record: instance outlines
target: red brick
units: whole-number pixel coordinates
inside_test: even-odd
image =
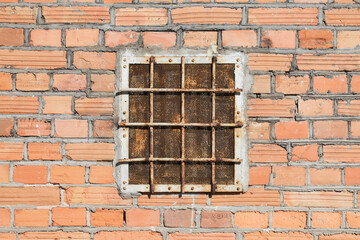
[[[95,120],[94,123],[93,132],[93,136],[96,137],[110,137],[110,138],[114,137],[113,131],[114,127],[114,122],[111,120]]]
[[[72,160],[91,161],[113,161],[114,155],[114,144],[110,143],[68,143],[65,147],[67,157]]]
[[[351,100],[349,101],[338,101],[338,114],[340,115],[357,116],[359,115],[360,100]]]
[[[12,89],[12,75],[10,73],[0,72],[0,90],[3,91],[11,91]]]
[[[352,121],[351,124],[351,136],[354,137],[360,137],[360,121]]]
[[[49,84],[50,80],[49,77],[50,76],[45,73],[20,73],[16,75],[16,89],[22,91],[44,91],[49,90]]]
[[[268,228],[269,220],[269,213],[251,212],[236,212],[234,216],[234,224],[236,227],[243,228]]]
[[[38,113],[39,106],[39,102],[37,97],[28,97],[8,96],[0,96],[0,114],[25,114]]]
[[[277,75],[276,78],[276,92],[278,92],[286,94],[299,94],[306,93],[309,89],[310,84],[310,80],[308,76],[289,77],[284,75]]]
[[[309,131],[308,122],[306,121],[298,121],[300,122],[294,121],[285,121],[283,122],[277,122],[275,125],[275,131],[276,139],[304,139],[309,138]]]
[[[60,160],[62,159],[61,152],[61,144],[59,143],[28,143],[28,154],[29,160]]]
[[[360,75],[354,75],[353,77],[352,75],[351,82],[351,91],[353,92],[360,93]],[[1,74],[0,76],[1,78]]]
[[[74,74],[55,74],[53,78],[54,80],[53,84],[53,88],[54,90],[63,91],[77,91],[86,89],[86,75]]]
[[[318,10],[315,8],[249,8],[248,24],[265,25],[317,25],[318,19],[317,21]]]
[[[0,165],[0,183],[9,183],[10,168],[9,165]],[[1,219],[0,221],[1,222]],[[1,223],[0,224],[1,226]]]
[[[305,101],[303,100],[299,100],[298,104],[299,108],[299,114],[305,116],[331,116],[334,114],[333,111],[333,101],[328,99],[310,99]]]
[[[272,227],[274,228],[278,228],[299,229],[304,229],[306,226],[306,214],[305,212],[301,212],[287,211],[289,212],[281,211],[277,211],[273,213],[273,222]]]
[[[292,161],[308,161],[312,162],[317,161],[319,160],[318,151],[318,145],[316,144],[312,144],[308,145],[294,146],[292,152]]]
[[[65,232],[60,231],[56,232],[27,232],[19,234],[19,240],[32,240],[36,239],[39,240],[58,239],[63,239],[90,240],[90,235],[89,233],[79,232]]]
[[[261,46],[264,48],[282,48],[293,49],[295,48],[296,38],[296,31],[284,30],[266,30],[262,32],[261,39]]]
[[[316,191],[318,192],[284,192],[284,202],[286,206],[293,207],[315,207],[338,208],[353,208],[353,194],[349,192],[345,191],[339,192],[330,191],[322,192]]]
[[[181,228],[186,228],[195,227],[195,211],[193,210],[174,210],[168,209],[164,211],[164,225],[165,227],[169,227],[176,228],[176,227]]]
[[[126,226],[129,227],[145,227],[160,226],[160,211],[158,210],[144,209],[129,209],[127,210],[126,211]]]
[[[171,240],[185,240],[189,239],[194,240],[211,240],[215,239],[220,240],[235,240],[235,234],[233,233],[180,233],[176,232],[174,233],[170,233],[168,239]]]
[[[358,212],[347,212],[346,215],[346,221],[348,225],[349,228],[359,228],[360,226],[360,213]]]
[[[18,160],[22,160],[23,159],[23,155],[24,143],[14,142],[0,142],[0,161]]]
[[[38,186],[34,187],[0,187],[0,205],[34,205],[38,206],[59,205],[60,203],[60,191],[58,187],[41,187]],[[8,197],[11,196],[11,198]]]
[[[173,19],[173,24],[239,24],[242,18],[242,8],[237,9],[220,7],[214,7],[210,8],[201,6],[195,6],[193,7],[186,7],[173,9],[171,12]]]
[[[107,74],[108,75],[103,74],[101,75],[91,75],[91,90],[94,91],[109,92],[113,92],[115,89],[115,75],[111,75]]]
[[[99,30],[97,29],[67,29],[66,32],[66,47],[71,47],[90,46],[94,46],[98,45],[99,39]]]
[[[120,8],[116,9],[116,25],[130,26],[139,25],[166,25],[168,22],[167,10],[164,8],[152,8],[148,7],[146,8]]]
[[[290,69],[293,58],[293,55],[289,54],[278,54],[258,53],[250,53],[248,54],[249,58],[249,63],[250,70],[257,71],[255,70],[266,71],[289,71]]]
[[[268,140],[270,137],[270,124],[265,122],[263,123],[254,122],[250,122],[248,128],[248,130],[249,138],[255,140]]]
[[[321,55],[304,54],[300,55],[297,55],[297,63],[299,70],[303,70],[336,71],[353,71],[360,70],[360,65],[358,64],[360,61],[360,54],[331,54]]]
[[[14,124],[14,120],[12,119],[0,119],[0,136],[11,136],[11,132],[13,129]]]
[[[246,47],[248,48],[257,46],[257,31],[253,30],[224,30],[226,31],[222,31],[222,39],[223,47]]]
[[[6,7],[0,7],[0,22],[3,23],[8,23],[27,24],[34,24],[36,23],[37,13],[37,8],[10,6]]]
[[[265,231],[267,232],[258,232],[246,233],[244,234],[245,238],[245,240],[272,240],[287,239],[306,240],[313,240],[313,236],[309,233],[295,232],[271,232]]]
[[[53,226],[86,226],[86,209],[84,208],[62,208],[58,207],[60,208],[52,208],[52,216]]]
[[[40,120],[36,119],[18,119],[18,129],[17,134],[21,136],[50,136],[51,132],[51,125],[49,121],[44,119]]]
[[[55,137],[61,137],[82,138],[87,138],[88,136],[88,124],[87,120],[69,119],[55,119]]]
[[[3,46],[20,46],[24,45],[24,36],[23,29],[9,28],[0,28],[0,45]]]
[[[52,29],[48,30],[44,29],[35,29],[30,32],[30,45],[35,46],[44,46],[61,47],[61,30],[59,29]]]
[[[330,168],[322,169],[310,168],[310,181],[311,185],[341,185],[341,173],[340,169]]]
[[[338,212],[312,212],[312,218],[311,216],[312,223],[312,227],[315,228],[340,228],[341,224],[341,214]]]
[[[9,210],[10,209],[4,208],[0,208],[0,227],[10,227],[11,223],[11,214]],[[0,236],[1,238],[1,234]]]
[[[331,77],[319,76],[314,76],[313,79],[314,83],[313,84],[314,91],[320,93],[346,93],[347,91],[347,82],[346,75],[335,75]]]
[[[20,227],[48,227],[49,225],[49,210],[47,209],[15,209],[14,216],[15,214],[14,224],[15,226]]]
[[[47,24],[60,23],[73,23],[77,24],[96,23],[110,23],[110,17],[109,8],[105,7],[91,6],[75,6],[71,7],[44,7],[42,8],[44,19]]]
[[[62,166],[52,165],[50,168],[50,181],[51,183],[70,184],[84,184],[85,182],[85,167],[77,166]]]
[[[144,47],[160,47],[164,49],[167,49],[171,47],[175,46],[176,42],[176,33],[172,32],[144,32],[143,35],[143,39]]]
[[[43,96],[44,103],[43,114],[72,114],[71,106],[72,102],[72,96]]]
[[[288,186],[305,186],[306,184],[306,169],[302,167],[281,166],[276,166],[272,167],[272,172],[274,176],[273,179],[273,185]]]
[[[350,25],[358,26],[360,25],[360,21],[357,17],[360,13],[360,9],[356,8],[351,9],[345,8],[333,8],[335,9],[325,10],[325,21],[328,26],[332,25],[339,26],[352,26]]]
[[[31,166],[27,165],[25,166],[15,166],[14,169],[13,181],[16,183],[35,184],[46,184],[47,182],[48,170],[47,166]]]
[[[75,100],[75,110],[78,114],[83,115],[112,115],[113,113],[113,98],[82,98]]]
[[[269,183],[271,171],[271,167],[250,167],[249,174],[249,185],[265,185]]]
[[[113,70],[115,69],[116,53],[108,52],[90,52],[76,51],[78,52],[74,52],[74,66],[79,69],[96,69]]]
[[[184,47],[199,47],[201,48],[213,46],[217,46],[217,32],[209,31],[187,31],[183,33]]]
[[[270,75],[257,75],[253,76],[254,80],[254,84],[252,86],[252,92],[255,93],[271,93],[271,84]]]
[[[287,157],[287,151],[283,148],[277,145],[267,144],[256,144],[258,145],[254,145],[252,149],[250,149],[249,154],[249,158],[250,162],[270,163],[270,162],[274,163],[279,162],[288,162]]]
[[[324,161],[327,162],[339,162],[356,163],[360,162],[360,146],[354,145],[326,145],[323,147]]]
[[[325,49],[329,48],[333,48],[334,44],[334,36],[331,30],[305,29],[307,30],[300,30],[299,33],[299,48],[316,49],[325,48]]]
[[[138,198],[138,205],[141,206],[177,206],[194,204],[197,205],[206,205],[207,199],[206,195],[204,194],[198,195],[185,196],[173,195],[150,195],[152,196],[143,195]]]
[[[163,239],[161,233],[149,231],[115,231],[111,232],[107,231],[100,231],[94,235],[94,240],[104,240],[117,239],[136,240],[142,239],[157,240],[161,240]]]
[[[96,212],[91,212],[90,218],[91,224],[92,226],[99,227],[123,227],[124,217],[124,212],[123,210],[111,209],[97,209]]]
[[[346,139],[348,134],[347,132],[348,130],[348,126],[347,122],[343,121],[314,121],[313,125],[314,129],[314,137],[319,139],[324,138],[331,138]]]
[[[292,99],[273,100],[271,99],[250,99],[249,98],[248,103],[247,113],[249,117],[292,117],[294,116],[296,107],[295,106],[295,101]]]
[[[90,166],[90,171],[89,182],[91,183],[104,184],[108,184],[116,182],[113,176],[113,167],[111,166]]]
[[[201,222],[200,224],[202,228],[230,228],[232,227],[231,220],[231,216],[232,216],[231,212],[221,211],[202,211],[201,216]]]
[[[120,46],[127,45],[135,43],[139,40],[140,33],[139,32],[131,31],[120,32],[110,31],[106,31],[105,34],[105,46],[111,47],[115,47]]]

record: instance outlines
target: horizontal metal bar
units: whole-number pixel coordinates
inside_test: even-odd
[[[239,121],[235,123],[170,123],[166,122],[166,123],[161,122],[157,123],[148,123],[138,122],[134,122],[128,123],[130,122],[121,121],[119,124],[120,127],[243,127],[244,123],[240,121]]]
[[[119,159],[118,161],[119,163],[124,162],[122,163],[135,162],[226,162],[241,163],[242,161],[242,159],[225,158],[133,158],[129,159]]]
[[[126,89],[119,89],[117,93],[118,94],[133,92],[180,92],[200,92],[198,93],[205,92],[225,93],[233,93],[240,92],[244,91],[242,89],[228,88],[220,88],[216,89],[200,88],[193,89],[183,88],[128,88]]]

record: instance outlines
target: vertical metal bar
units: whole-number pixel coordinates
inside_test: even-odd
[[[185,191],[185,163],[183,159],[181,162],[181,193],[184,193]],[[185,128],[183,125],[181,128],[181,145],[181,158],[184,159],[185,157]],[[181,61],[181,89],[185,88],[185,58],[186,57],[182,56]],[[182,124],[185,123],[185,94],[183,91],[181,94],[181,122]]]
[[[150,164],[150,192],[153,193],[154,193],[154,165],[153,161],[154,153],[153,131],[153,127],[150,127],[150,156],[149,160]],[[154,76],[154,67],[155,57],[151,56],[153,57],[150,57],[150,88],[153,88]],[[154,96],[153,92],[150,92],[150,123],[153,123],[153,117],[154,119],[153,112],[153,100]]]
[[[215,55],[212,59],[212,89],[215,89],[216,71],[216,59]],[[215,193],[216,188],[215,169],[215,162],[212,162],[212,172],[211,177],[212,175],[211,183],[211,187],[212,193]],[[212,94],[212,123],[215,123],[216,119],[215,118],[215,99],[216,95],[214,91]],[[212,127],[212,158],[215,158],[215,127]]]

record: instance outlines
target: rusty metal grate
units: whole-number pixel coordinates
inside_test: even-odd
[[[122,59],[122,83],[118,93],[121,105],[120,109],[119,136],[121,143],[120,156],[117,162],[120,166],[121,190],[133,192],[205,192],[242,191],[240,168],[242,162],[241,149],[237,149],[243,136],[244,116],[241,98],[241,84],[236,74],[240,67],[240,59],[226,58],[210,57],[124,57]]]

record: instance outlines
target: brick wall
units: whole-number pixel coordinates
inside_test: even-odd
[[[178,240],[193,239],[245,240],[268,239],[312,239],[317,240],[360,239],[359,185],[360,181],[360,33],[359,3],[352,0],[216,0],[201,2],[197,0],[77,0],[0,0],[0,226],[0,240],[58,239],[97,240],[125,239],[129,240],[148,239]],[[246,52],[250,72],[254,80],[248,103],[250,150],[250,172],[249,189],[245,194],[225,195],[157,195],[150,198],[145,195],[132,199],[122,199],[118,194],[113,175],[114,143],[114,90],[118,80],[117,50],[129,48],[158,48],[167,49],[194,48],[215,48]]]

